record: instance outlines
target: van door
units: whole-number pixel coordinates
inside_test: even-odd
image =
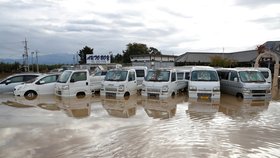
[[[177,77],[177,76],[175,72],[172,72],[171,74],[171,78],[170,91],[172,95],[172,92],[176,92],[174,93],[177,94],[177,92],[179,89],[180,88],[178,84]]]
[[[129,71],[128,76],[128,81],[127,85],[128,91],[129,91],[131,95],[134,94],[136,94],[137,88],[136,73],[133,71]]]
[[[70,90],[71,94],[75,94],[75,96],[77,92],[79,92],[83,91],[87,93],[90,93],[90,88],[87,73],[86,71],[82,71],[78,72],[74,72],[71,77],[70,79],[69,88],[69,92]]]
[[[227,88],[227,92],[230,94],[235,95],[239,92],[240,88],[239,85],[240,85],[239,81],[240,82],[238,75],[239,74],[235,71],[231,71],[229,74],[229,78],[228,87],[230,88]]]

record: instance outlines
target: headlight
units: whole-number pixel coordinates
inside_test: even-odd
[[[124,85],[119,85],[118,90],[119,91],[121,92],[124,91]]]
[[[168,92],[168,88],[169,89],[167,85],[166,85],[162,87],[162,92]]]
[[[197,87],[195,86],[189,86],[189,90],[192,91],[196,91],[197,89]]]
[[[251,90],[247,88],[244,88],[243,93],[251,93]]]
[[[69,85],[63,85],[62,88],[62,90],[69,90]]]
[[[220,92],[220,87],[214,87],[213,90],[213,92]]]

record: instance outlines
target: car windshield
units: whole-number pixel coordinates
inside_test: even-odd
[[[127,77],[128,71],[122,70],[115,70],[111,71],[108,71],[105,78],[105,81],[125,81]]]
[[[216,81],[220,80],[218,78],[218,76],[216,71],[202,70],[195,70],[197,71],[192,71],[191,76],[191,81]]]
[[[161,82],[165,82],[169,81],[170,75],[170,71],[164,70],[157,70],[155,71],[150,71],[148,72],[146,77],[145,78],[146,81],[150,81]]]
[[[242,82],[265,82],[265,79],[262,73],[258,71],[240,71],[239,74]]]
[[[68,80],[72,72],[70,71],[64,71],[59,77],[57,81],[58,82],[62,83],[66,83]]]

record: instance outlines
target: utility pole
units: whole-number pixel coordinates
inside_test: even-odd
[[[31,57],[32,61],[32,70],[34,73],[34,67],[33,58],[34,52],[31,52],[32,58]]]
[[[37,50],[35,51],[36,55],[36,59],[37,71],[39,73],[38,58],[38,51]]]
[[[25,62],[25,66],[24,64],[25,68],[26,69],[24,70],[29,72],[29,65],[28,56],[28,52],[27,41],[25,37],[24,46],[24,50]]]

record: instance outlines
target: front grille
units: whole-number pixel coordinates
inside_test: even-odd
[[[153,93],[154,92],[159,93],[160,91],[160,89],[151,88],[147,88],[147,92],[149,92]]]
[[[252,93],[266,93],[266,90],[252,90]]]
[[[117,91],[117,88],[107,87],[106,86],[105,91]]]

